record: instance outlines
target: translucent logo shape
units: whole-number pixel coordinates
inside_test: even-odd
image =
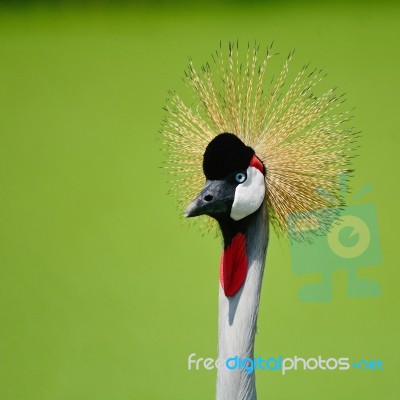
[[[338,225],[333,226],[327,237],[329,246],[334,253],[340,257],[349,259],[356,258],[363,254],[368,248],[371,238],[369,227],[361,218],[353,215],[344,215]],[[350,234],[348,237],[350,239],[356,235],[358,236],[358,239],[354,245],[348,246],[342,243],[341,234],[344,230],[349,228],[351,229]]]

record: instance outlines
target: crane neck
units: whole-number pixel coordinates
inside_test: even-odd
[[[245,236],[245,242],[247,262],[247,273],[244,283],[234,295],[226,296],[226,291],[220,284],[219,293],[219,318],[218,341],[218,352],[219,366],[217,380],[217,400],[256,400],[255,376],[254,372],[248,373],[242,368],[228,369],[225,364],[228,359],[237,357],[241,359],[249,358],[254,359],[254,344],[261,288],[269,233],[267,212],[263,203],[256,212],[241,221],[234,221],[224,220],[219,222],[224,239],[224,251],[238,233]],[[235,361],[231,361],[228,365],[233,366]]]

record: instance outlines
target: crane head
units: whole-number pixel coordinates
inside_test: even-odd
[[[259,209],[264,200],[265,194],[265,167],[251,147],[247,146],[235,135],[231,133],[221,133],[212,139],[205,149],[203,160],[203,171],[207,182],[196,198],[190,203],[185,212],[185,217],[193,217],[201,215],[207,215],[216,219],[230,217],[233,221],[238,221],[250,215]]]

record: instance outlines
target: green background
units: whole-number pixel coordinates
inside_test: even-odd
[[[288,244],[271,236],[260,309],[256,354],[266,357],[288,356],[380,359],[384,364],[384,371],[295,371],[284,376],[268,370],[257,373],[259,399],[399,399],[399,264],[394,253],[398,247],[398,164],[399,134],[400,6],[389,2],[362,3],[230,2],[193,4],[157,2],[112,6],[103,3],[72,6],[26,3],[18,7],[0,7],[0,394],[1,400],[212,399],[215,392],[215,371],[187,371],[187,356],[194,352],[199,357],[216,357],[219,241],[192,228],[178,214],[174,198],[166,194],[169,187],[160,167],[164,156],[159,149],[158,134],[168,89],[182,89],[181,77],[189,55],[200,65],[223,39],[257,40],[265,45],[273,40],[283,56],[296,47],[295,65],[310,62],[327,68],[329,81],[348,93],[349,106],[356,106],[354,123],[363,133],[352,187],[355,193],[369,182],[374,188],[358,202],[376,204],[383,260],[382,264],[359,269],[359,275],[379,282],[382,294],[374,298],[348,298],[346,272],[333,272],[333,301],[324,303],[300,303],[298,296],[300,286],[320,281],[320,274],[300,275],[293,274]]]

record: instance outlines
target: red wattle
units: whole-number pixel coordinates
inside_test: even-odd
[[[237,233],[234,237],[228,247],[224,249],[221,259],[220,266],[220,279],[221,285],[224,290],[226,296],[234,296],[244,283],[247,275],[248,265],[248,261],[246,249],[246,236],[242,233]]]
[[[249,166],[251,166],[257,168],[261,173],[265,174],[265,171],[264,166],[260,160],[259,160],[257,156],[254,155],[251,160]]]

